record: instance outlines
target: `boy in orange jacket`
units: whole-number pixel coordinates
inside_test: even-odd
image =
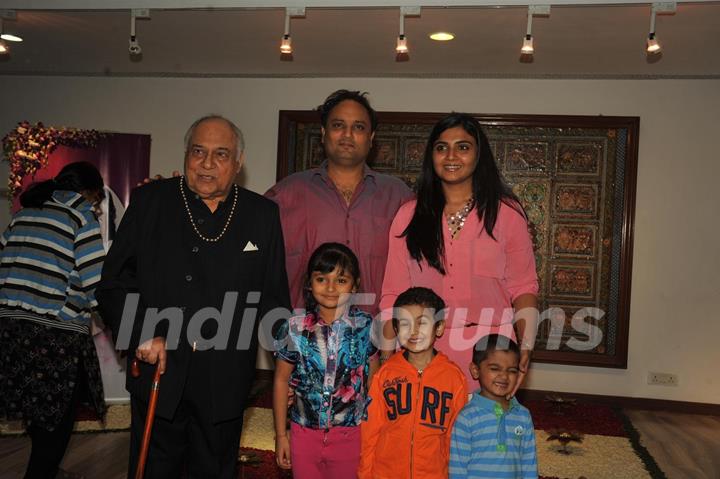
[[[442,299],[429,288],[413,287],[399,295],[394,305],[393,326],[403,349],[392,356],[373,377],[369,394],[371,401],[368,410],[368,418],[361,426],[362,447],[358,479],[395,479],[402,478],[425,479],[447,477],[452,427],[456,417],[467,401],[468,396],[465,376],[461,369],[433,347],[436,338],[442,335],[445,325],[443,317],[445,305]]]

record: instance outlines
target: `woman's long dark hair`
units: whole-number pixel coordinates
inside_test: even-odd
[[[353,278],[354,285],[357,286],[360,280],[360,271],[358,259],[350,248],[342,244],[329,242],[321,244],[312,254],[308,262],[307,272],[305,276],[304,293],[304,297],[306,305],[306,311],[310,312],[315,310],[317,306],[317,302],[313,296],[311,288],[311,280],[313,272],[319,272],[324,274],[329,273],[338,268],[340,272],[348,275]]]
[[[67,165],[61,170],[55,178],[31,185],[20,197],[20,202],[23,207],[29,207],[42,208],[43,204],[50,199],[56,190],[72,191],[79,193],[87,191],[102,191],[104,186],[103,178],[98,171],[95,166],[87,162],[75,162]]]
[[[518,199],[501,179],[489,142],[478,121],[470,115],[461,113],[452,113],[436,123],[431,132],[426,145],[421,173],[418,183],[417,202],[413,217],[401,236],[405,236],[407,248],[411,257],[420,263],[424,258],[429,265],[445,275],[444,259],[445,255],[442,218],[446,202],[440,178],[435,173],[433,162],[433,154],[434,144],[445,130],[459,126],[475,139],[478,153],[477,164],[472,177],[472,186],[475,209],[484,229],[491,238],[495,239],[493,232],[501,202],[505,203],[524,215]]]

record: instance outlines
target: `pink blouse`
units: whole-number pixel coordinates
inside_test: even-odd
[[[495,240],[487,234],[473,209],[468,216],[464,226],[455,239],[451,238],[446,219],[443,218],[446,275],[442,275],[424,261],[418,263],[409,255],[405,238],[400,236],[412,218],[416,203],[413,199],[398,210],[391,226],[389,237],[389,248],[380,304],[384,319],[391,319],[393,304],[399,294],[413,286],[422,286],[432,289],[445,300],[448,307],[445,333],[436,341],[436,348],[445,353],[464,370],[472,390],[473,382],[468,369],[474,344],[483,336],[493,333],[502,334],[514,339],[512,304],[517,297],[526,294],[537,294],[538,286],[533,249],[526,221],[522,215],[502,202],[493,232]]]

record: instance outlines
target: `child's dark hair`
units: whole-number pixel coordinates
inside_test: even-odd
[[[474,364],[479,366],[481,362],[487,359],[489,353],[498,350],[505,351],[509,351],[517,355],[518,359],[520,356],[520,350],[518,344],[510,338],[502,335],[494,334],[490,334],[480,339],[475,345],[473,351],[472,361]]]
[[[313,296],[311,288],[311,280],[313,272],[319,272],[324,274],[332,272],[337,268],[343,273],[352,276],[355,286],[359,285],[360,271],[358,259],[351,249],[344,245],[339,243],[323,243],[313,252],[309,260],[305,277],[304,292],[305,305],[307,311],[314,311],[317,306],[317,302]]]
[[[432,309],[437,324],[440,320],[444,320],[444,311],[446,306],[444,300],[431,289],[423,287],[412,287],[400,294],[395,301],[393,307],[393,313],[392,322],[393,328],[397,330],[398,322],[395,312],[397,309],[406,306],[418,305],[427,308]]]

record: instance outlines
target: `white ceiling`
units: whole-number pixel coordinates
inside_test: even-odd
[[[678,3],[676,14],[658,16],[656,32],[664,47],[662,56],[649,59],[643,50],[650,23],[650,4],[553,6],[549,17],[534,17],[533,30],[536,51],[532,63],[521,62],[519,52],[527,22],[527,7],[423,7],[420,16],[405,19],[405,30],[410,44],[410,61],[396,63],[394,49],[398,29],[399,9],[395,7],[307,8],[305,18],[292,19],[293,61],[280,61],[279,47],[286,11],[282,8],[151,10],[151,19],[137,21],[137,35],[144,51],[141,61],[132,60],[128,53],[130,10],[17,10],[17,19],[4,22],[4,31],[21,35],[26,41],[11,45],[11,56],[0,59],[0,75],[202,76],[357,76],[562,78],[720,78],[720,2]],[[454,41],[442,43],[428,39],[429,32],[447,30],[457,35]],[[0,8],[21,4],[47,8],[48,1],[0,1]],[[66,1],[65,6],[83,5],[83,0]],[[156,0],[147,5],[173,3]]]

